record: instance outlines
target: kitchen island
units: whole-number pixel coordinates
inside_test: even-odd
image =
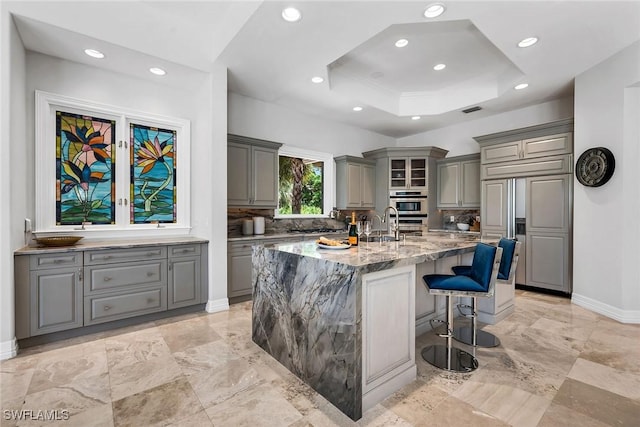
[[[419,268],[420,274],[427,272],[446,272],[438,265],[445,259],[458,263],[460,256],[472,253],[480,239],[477,235],[445,233],[429,233],[421,237],[409,237],[399,242],[361,242],[360,246],[342,250],[321,249],[314,241],[255,246],[252,255],[253,306],[252,333],[253,341],[352,419],[358,420],[366,410],[416,378],[415,351],[415,336],[416,278],[416,266],[430,266]]]

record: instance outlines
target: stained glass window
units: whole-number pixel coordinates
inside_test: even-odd
[[[130,123],[130,130],[130,199],[130,222],[134,224],[147,223],[176,223],[176,217],[176,131]]]
[[[56,111],[56,225],[77,225],[85,223],[98,224],[115,224],[115,154],[113,148],[115,140],[115,120]]]

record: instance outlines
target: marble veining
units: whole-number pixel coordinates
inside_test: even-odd
[[[480,240],[479,236],[445,233],[430,233],[421,237],[408,237],[406,241],[377,243],[369,242],[344,250],[330,250],[319,248],[314,241],[253,246],[253,310],[252,335],[253,341],[355,421],[362,416],[362,309],[361,304],[362,280],[363,274],[429,261],[473,251]]]
[[[84,239],[71,246],[56,247],[34,246],[26,246],[15,251],[14,255],[28,255],[54,253],[75,252],[89,250],[116,249],[120,249],[140,247],[152,247],[160,245],[176,245],[202,243],[207,243],[209,240],[191,236],[173,236],[175,237],[147,238],[137,238],[134,240],[130,238],[122,239]]]

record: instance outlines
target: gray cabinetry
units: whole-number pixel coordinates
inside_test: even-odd
[[[394,157],[389,159],[390,176],[389,181],[389,189],[426,189],[428,184],[428,159],[425,157],[410,157],[402,158]]]
[[[480,162],[478,154],[470,156],[464,156],[438,161],[437,166],[437,207],[441,209],[444,208],[479,208],[481,204],[480,175]]]
[[[202,276],[207,273],[202,271],[201,255],[201,245],[182,245],[180,246],[174,246],[169,248],[168,270],[168,309],[175,308],[197,304],[201,301],[202,287],[203,283]]]
[[[335,158],[336,166],[336,205],[338,209],[359,208],[375,208],[375,161],[362,159],[350,156],[342,156]]]
[[[282,144],[252,138],[233,135],[228,135],[227,157],[228,175],[227,183],[228,189],[228,206],[249,206],[259,208],[276,208],[278,200],[278,149]]]
[[[486,145],[481,148],[481,158],[483,164],[536,158],[541,157],[552,156],[572,153],[572,133],[562,133],[558,134],[506,142],[501,142],[489,145]]]
[[[498,180],[482,181],[482,201],[481,210],[482,232],[484,236],[506,236],[508,225],[507,218],[508,202],[508,180]]]
[[[19,339],[122,319],[202,303],[207,299],[201,283],[207,281],[207,243],[197,239],[197,243],[131,247],[115,247],[62,251],[56,249],[49,252],[29,254],[30,250],[17,250],[15,260],[16,306],[16,337]]]
[[[56,255],[43,255],[33,256],[30,263],[31,267],[29,278],[30,327],[28,333],[33,336],[80,327],[83,323],[82,314],[82,257],[78,254],[69,255],[58,254]]]
[[[251,276],[252,272],[251,251],[252,246],[261,244],[262,240],[250,240],[250,241],[228,242],[228,263],[227,267],[228,281],[228,297],[231,298],[245,297],[252,294],[252,287]]]

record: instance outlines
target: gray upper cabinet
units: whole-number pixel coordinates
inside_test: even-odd
[[[559,134],[499,143],[481,147],[481,159],[483,164],[521,160],[572,153],[572,134],[570,132]]]
[[[480,162],[478,154],[470,156],[464,156],[438,161],[437,168],[437,180],[438,184],[437,197],[437,206],[439,209],[448,208],[479,208],[481,203],[480,178]]]
[[[389,189],[427,189],[428,181],[428,161],[426,157],[409,157],[405,158],[390,158],[389,161],[390,178],[389,183]]]
[[[227,181],[228,189],[228,206],[234,207],[277,208],[278,198],[278,149],[282,144],[234,135],[228,135],[227,160],[228,177]]]
[[[375,165],[375,161],[349,156],[343,156],[335,158],[336,166],[336,205],[338,209],[359,208],[375,208],[375,182],[376,176]]]

